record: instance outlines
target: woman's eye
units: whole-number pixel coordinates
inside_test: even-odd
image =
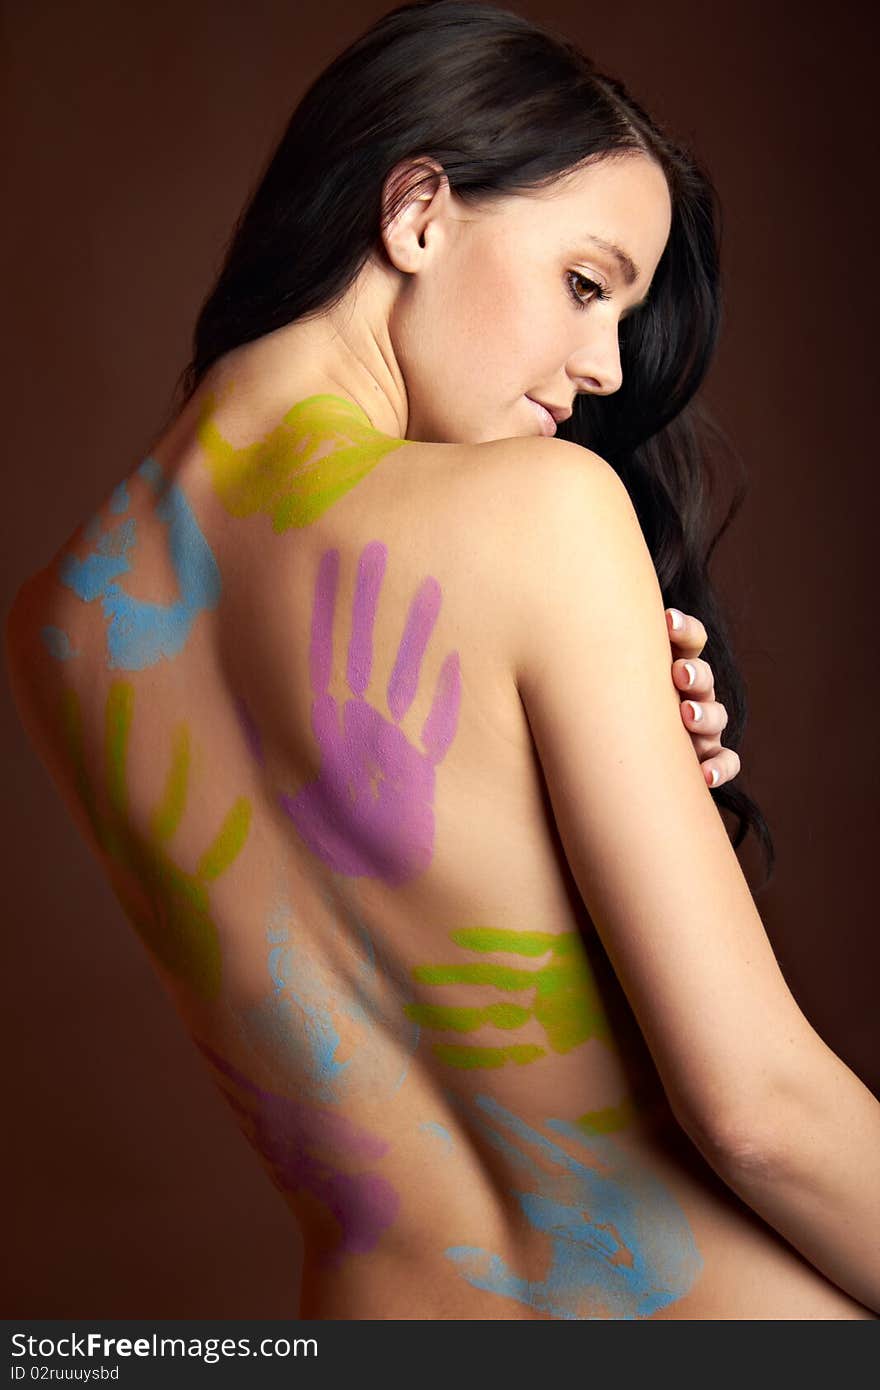
[[[579,308],[588,308],[592,302],[606,300],[610,297],[609,293],[603,286],[580,273],[569,271],[566,276],[571,297]],[[577,287],[578,284],[586,287],[592,298],[584,298]]]

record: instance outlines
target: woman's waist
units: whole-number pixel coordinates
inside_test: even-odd
[[[460,1072],[453,1082],[424,1056],[411,1056],[403,1086],[353,1085],[336,1103],[262,1085],[204,1046],[242,1126],[299,1221],[305,1254],[304,1284],[314,1307],[336,1306],[344,1288],[355,1317],[408,1315],[358,1311],[400,1284],[397,1302],[434,1300],[438,1310],[410,1316],[465,1316],[462,1306],[499,1306],[497,1316],[585,1318],[688,1317],[857,1317],[866,1315],[768,1226],[716,1175],[677,1124],[661,1091],[648,1087],[627,1094],[614,1092],[607,1046],[590,1070],[586,1044],[573,1075],[561,1057]]]
[[[448,1147],[445,1163],[411,1152],[403,1162],[383,1165],[382,1172],[349,1174],[368,1203],[346,1209],[344,1200],[337,1205],[335,1228],[304,1224],[303,1317],[404,1318],[724,1319],[867,1318],[874,1316],[823,1276],[723,1183],[682,1132],[649,1125],[602,1136],[566,1122],[526,1120],[485,1092],[478,1108],[499,1161],[486,1166],[475,1153],[454,1155],[467,1141],[460,1136]]]

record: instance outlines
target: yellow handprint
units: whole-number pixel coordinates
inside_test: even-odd
[[[293,405],[276,428],[252,445],[237,448],[224,438],[213,418],[217,403],[214,395],[206,395],[198,427],[198,436],[217,495],[229,514],[240,518],[263,512],[271,516],[275,533],[309,525],[368,474],[384,456],[410,442],[378,432],[358,405],[331,394],[317,394]]]
[[[209,886],[237,858],[247,838],[252,812],[252,802],[241,796],[234,802],[192,874],[180,867],[165,848],[180,823],[186,806],[190,757],[189,728],[183,721],[175,730],[164,794],[153,812],[148,834],[140,834],[129,817],[126,757],[134,703],[134,686],[126,680],[112,682],[106,700],[105,748],[110,814],[102,817],[85,760],[81,707],[78,694],[71,687],[63,690],[62,713],[65,742],[73,764],[76,788],[107,866],[114,891],[146,947],[165,968],[203,1000],[216,998],[221,983],[221,954],[217,928],[211,916]]]

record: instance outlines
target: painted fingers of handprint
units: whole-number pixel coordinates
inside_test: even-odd
[[[359,559],[357,580],[353,604],[352,627],[347,656],[347,684],[355,696],[363,697],[371,677],[373,630],[378,597],[385,571],[387,560],[387,548],[378,541],[373,541],[364,547]],[[338,558],[338,552],[330,552]]]
[[[310,849],[338,874],[378,878],[394,887],[426,869],[432,858],[434,837],[434,767],[447,753],[457,728],[460,700],[459,653],[449,653],[439,674],[432,704],[421,731],[424,753],[410,742],[399,725],[416,696],[422,660],[442,602],[440,587],[431,575],[423,581],[411,603],[386,694],[391,721],[364,698],[372,667],[372,641],[376,606],[387,560],[387,548],[377,540],[364,546],[359,562],[346,674],[352,697],[343,705],[341,725],[336,701],[328,692],[332,663],[332,631],[339,572],[339,551],[327,550],[321,558],[315,590],[309,657],[313,697],[312,726],[321,754],[320,774],[295,797],[281,796],[281,803]]]
[[[411,603],[387,694],[388,707],[396,723],[401,721],[415,698],[422,659],[442,603],[442,592],[435,578],[427,576]],[[372,635],[377,600],[387,560],[387,547],[375,540],[365,547],[360,558],[351,637],[348,650],[347,681],[353,693],[362,697],[368,685],[372,663]],[[442,760],[456,732],[460,699],[460,672],[458,652],[450,652],[445,659],[438,676],[433,702],[421,732],[422,744],[431,763],[435,764]]]
[[[130,811],[127,762],[130,731],[134,713],[135,691],[131,681],[115,680],[108,691],[105,713],[105,750],[108,812],[102,812],[85,757],[81,705],[75,689],[64,690],[61,714],[68,755],[71,760],[77,792],[106,865],[116,895],[149,952],[177,980],[203,1000],[215,999],[221,986],[221,948],[210,899],[212,883],[232,865],[244,847],[251,826],[252,803],[241,796],[230,806],[192,873],[182,867],[167,848],[185,812],[189,789],[190,746],[188,725],[182,722],[175,730],[163,795],[153,812],[147,830],[139,830]]]
[[[448,1065],[463,1069],[496,1068],[509,1064],[522,1066],[546,1056],[548,1051],[566,1054],[591,1038],[607,1038],[608,1024],[579,932],[556,933],[479,927],[460,928],[450,935],[461,950],[460,960],[412,967],[412,978],[419,984],[440,988],[439,1001],[408,1003],[406,1014],[429,1028],[445,1034],[474,1035],[462,1041],[441,1039],[432,1043],[433,1054]],[[511,1033],[529,1026],[534,1019],[543,1033],[542,1043],[506,1038],[495,1041],[486,1031],[491,1028]],[[475,1006],[461,1001],[468,986],[480,991],[489,987],[499,991],[502,998]],[[518,962],[513,966],[493,960],[481,961],[467,958],[472,955],[506,953]],[[442,1002],[442,992],[452,989],[454,1003]]]

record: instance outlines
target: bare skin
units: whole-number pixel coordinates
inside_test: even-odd
[[[423,444],[382,435],[339,398],[292,422],[279,449],[254,453],[235,398],[201,393],[170,434],[22,593],[11,628],[17,695],[32,737],[231,1108],[301,1226],[305,1249],[300,1315],[309,1318],[869,1318],[873,1315],[819,1273],[724,1186],[676,1124],[641,1036],[572,881],[548,810],[522,704],[495,637],[511,622],[493,559],[515,547],[519,519],[503,500],[510,467],[503,444]],[[319,487],[309,494],[294,483],[325,452]],[[288,464],[266,489],[267,458]]]
[[[533,399],[565,409],[579,391],[612,392],[621,384],[618,325],[649,290],[671,223],[665,182],[653,164],[640,158],[593,168],[547,194],[494,206],[484,217],[458,205],[443,178],[408,203],[339,309],[250,342],[214,365],[186,409],[127,478],[20,593],[7,626],[7,656],[21,718],[235,1116],[300,1225],[305,1249],[300,1315],[309,1318],[873,1318],[871,1313],[823,1276],[725,1186],[676,1123],[642,1036],[579,895],[562,849],[508,651],[519,617],[506,581],[528,520],[518,502],[540,420]],[[682,691],[689,659],[705,714],[694,751],[727,780],[739,762],[718,740],[727,716],[715,699],[698,618],[685,631],[672,678]],[[571,296],[593,283],[609,293],[583,313]],[[593,236],[625,245],[631,276]]]

